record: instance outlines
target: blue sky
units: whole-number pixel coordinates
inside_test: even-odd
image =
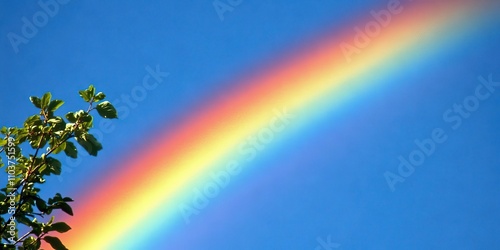
[[[130,133],[131,127],[141,131],[148,129],[161,129],[173,125],[191,107],[196,108],[201,98],[220,92],[232,84],[239,84],[228,80],[240,74],[261,67],[261,63],[287,52],[326,30],[332,32],[343,27],[344,22],[354,19],[347,10],[359,15],[358,11],[370,5],[366,2],[343,4],[297,1],[272,1],[263,5],[244,2],[232,11],[224,13],[224,20],[220,19],[217,12],[211,2],[189,1],[151,1],[139,4],[135,3],[88,1],[82,3],[72,1],[64,5],[60,4],[57,13],[25,44],[19,44],[17,53],[6,35],[11,32],[22,35],[23,17],[30,19],[43,8],[35,2],[2,2],[1,15],[3,20],[1,30],[4,37],[1,42],[2,57],[0,61],[2,84],[7,94],[1,101],[3,105],[15,102],[17,108],[1,110],[0,119],[7,126],[20,125],[27,115],[34,111],[27,98],[32,95],[40,95],[50,90],[55,98],[65,99],[67,103],[60,110],[64,112],[83,108],[79,98],[74,98],[80,90],[92,83],[108,95],[111,101],[122,99],[122,95],[131,95],[132,90],[141,83],[147,72],[146,67],[160,67],[160,71],[169,73],[168,78],[154,90],[147,93],[147,98],[135,105],[126,105],[128,115],[125,125],[118,126],[111,136],[104,135],[103,145],[123,145],[128,141],[134,141],[141,137],[141,133]],[[103,155],[112,155],[112,150],[107,150]],[[331,21],[340,18],[340,24]],[[113,147],[119,152],[122,148]]]
[[[145,243],[151,250],[165,243],[188,249],[314,249],[329,237],[340,244],[339,249],[499,249],[500,191],[500,132],[500,90],[481,102],[478,108],[455,129],[443,117],[444,113],[473,94],[480,82],[477,77],[491,75],[496,82],[500,81],[500,43],[499,20],[488,19],[470,35],[445,47],[442,52],[390,79],[391,91],[373,93],[340,119],[336,116],[317,117],[317,130],[302,131],[299,126],[291,130],[297,144],[293,151],[282,145],[266,152],[253,164],[262,166],[280,165],[272,173],[283,173],[279,181],[263,175],[245,177],[254,179],[238,182],[226,195],[254,199],[251,206],[229,211],[235,216],[224,228],[210,234],[195,234],[204,231],[187,226],[180,231],[173,242],[164,243],[161,238]],[[259,2],[244,0],[220,18],[211,1],[70,1],[59,9],[29,41],[14,48],[8,38],[10,31],[21,35],[24,17],[30,18],[43,8],[35,1],[0,1],[0,84],[2,91],[0,102],[0,126],[20,126],[26,117],[36,111],[28,100],[29,96],[51,91],[54,97],[66,100],[62,112],[83,108],[83,102],[76,96],[79,90],[93,83],[113,101],[123,99],[123,95],[130,95],[148,73],[149,67],[169,74],[144,99],[132,105],[121,105],[127,114],[126,118],[113,122],[113,132],[103,134],[104,149],[98,158],[84,157],[82,163],[66,162],[70,169],[47,186],[48,192],[64,187],[70,196],[79,192],[72,182],[107,173],[106,164],[120,158],[123,152],[133,152],[134,143],[177,124],[184,113],[195,111],[204,100],[240,83],[229,81],[235,77],[258,69],[270,60],[292,52],[298,47],[323,34],[339,32],[375,7],[382,6],[379,1],[274,0]],[[392,193],[384,177],[386,171],[397,172],[399,154],[406,158],[417,148],[414,141],[430,138],[435,128],[444,130],[447,140],[436,144],[435,152],[404,182],[398,184]],[[215,210],[215,206],[203,212],[209,214],[231,209]],[[208,216],[197,219],[202,226]]]

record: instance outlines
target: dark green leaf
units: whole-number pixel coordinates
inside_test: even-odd
[[[80,115],[80,119],[82,123],[81,123],[85,130],[86,131],[93,127],[93,117],[87,113],[85,112]]]
[[[61,209],[62,210],[66,213],[72,216],[73,216],[73,212],[71,206],[64,202],[59,205],[59,206]]]
[[[68,250],[57,237],[46,236],[42,239],[51,245],[55,250]]]
[[[41,108],[41,102],[40,98],[34,96],[30,96],[32,97],[29,97],[30,101],[32,102],[35,107],[40,108]]]
[[[39,236],[42,233],[41,224],[40,224],[36,221],[36,217],[32,222],[30,226],[32,227],[32,231],[35,235]]]
[[[55,200],[53,201],[62,201],[63,199],[61,194],[60,193],[56,193],[53,199]]]
[[[42,109],[43,109],[47,108],[51,100],[51,94],[52,93],[48,92],[44,94],[41,99],[41,104],[40,104]]]
[[[65,115],[66,119],[68,119],[69,122],[73,123],[77,121],[77,119],[74,112],[69,112]]]
[[[52,100],[48,106],[48,110],[52,112],[56,111],[56,110],[64,104],[64,101],[60,100],[53,100],[53,102]]]
[[[118,118],[116,109],[114,107],[109,101],[105,101],[99,104],[98,104],[96,108],[100,116],[101,116],[104,118],[112,119],[113,118]]]
[[[64,233],[70,230],[72,228],[65,223],[63,222],[58,222],[53,224],[52,224],[51,228],[56,231],[60,233]]]
[[[15,148],[14,152],[15,150],[15,155],[16,159],[20,157],[21,157],[21,149],[20,147],[16,145],[14,148]]]
[[[47,166],[48,164],[48,168],[50,172],[51,173],[55,173],[53,174],[60,175],[61,173],[61,169],[62,165],[60,161],[52,157],[48,157],[46,160]]]
[[[46,117],[49,119],[54,117],[54,112],[50,111],[49,110],[46,114]]]
[[[94,98],[94,102],[98,102],[104,99],[106,96],[103,92],[100,92],[96,94]]]
[[[44,212],[45,212],[47,207],[46,202],[42,199],[37,197],[35,202],[37,207],[39,211]]]
[[[75,201],[71,198],[69,197],[65,197],[64,196],[63,201],[70,202]]]
[[[30,226],[34,223],[33,222],[24,216],[18,216],[17,218],[16,216],[16,220],[20,223],[25,225]]]
[[[66,155],[72,158],[77,158],[77,150],[75,146],[72,142],[67,141],[66,143],[66,147],[65,147],[64,151]]]

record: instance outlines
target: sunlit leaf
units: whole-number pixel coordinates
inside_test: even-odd
[[[41,99],[41,104],[40,104],[42,109],[43,109],[47,108],[51,100],[51,94],[52,93],[48,92],[44,94]]]
[[[64,104],[64,101],[60,100],[53,100],[53,102],[52,100],[48,106],[48,110],[52,112],[56,111],[56,110]]]
[[[30,98],[29,96],[30,101],[32,102],[35,107],[40,108],[41,108],[41,99],[35,96],[31,96]]]

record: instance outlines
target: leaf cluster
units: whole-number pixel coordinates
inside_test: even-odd
[[[118,118],[116,110],[110,102],[104,100],[106,96],[103,92],[96,93],[94,86],[90,85],[87,89],[79,91],[80,96],[88,105],[87,109],[68,113],[63,116],[56,115],[56,111],[65,103],[61,100],[53,99],[50,91],[39,97],[33,96],[29,98],[32,104],[38,109],[38,113],[29,116],[24,122],[22,127],[0,127],[0,167],[4,167],[8,179],[6,187],[0,189],[0,249],[23,249],[28,250],[40,248],[42,240],[48,243],[56,250],[67,249],[57,237],[48,235],[55,232],[64,233],[71,229],[65,222],[54,222],[54,215],[48,221],[42,222],[55,210],[60,210],[72,216],[74,212],[69,204],[73,199],[69,197],[63,197],[60,193],[56,193],[52,198],[45,199],[39,195],[40,191],[39,186],[45,182],[48,175],[60,175],[62,171],[62,165],[57,156],[74,158],[78,158],[78,145],[92,156],[97,156],[98,152],[103,149],[101,144],[89,131],[93,126],[94,118],[91,113],[94,109],[103,118],[109,119]],[[29,229],[23,236],[19,235],[19,224]],[[24,154],[24,148],[30,148],[34,151],[29,154]],[[6,165],[2,160],[2,153],[7,160]],[[17,225],[12,227],[13,220]]]

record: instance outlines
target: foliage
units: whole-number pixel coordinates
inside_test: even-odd
[[[81,98],[89,104],[86,111],[82,110],[67,113],[64,117],[55,115],[56,111],[65,103],[61,100],[53,100],[50,92],[44,94],[41,98],[33,96],[29,99],[35,107],[39,109],[39,113],[28,117],[22,127],[1,127],[0,132],[0,167],[5,167],[7,185],[0,192],[0,249],[22,249],[26,250],[39,249],[43,240],[57,250],[66,249],[62,242],[56,237],[48,235],[54,233],[64,233],[72,229],[64,222],[54,222],[54,215],[47,219],[54,210],[60,210],[72,216],[73,212],[69,203],[74,200],[69,197],[63,197],[60,193],[56,193],[52,198],[45,199],[39,195],[40,190],[39,186],[45,182],[47,176],[61,174],[62,163],[55,156],[63,152],[66,157],[77,158],[78,149],[70,139],[74,139],[87,153],[96,157],[102,146],[98,141],[89,131],[92,127],[94,119],[90,112],[96,110],[101,117],[109,119],[117,118],[117,111],[110,102],[104,100],[106,96],[101,92],[96,93],[94,86],[90,85],[86,90],[79,91]],[[22,149],[31,148],[34,152],[26,155]],[[26,233],[21,236],[19,227],[26,228]],[[6,155],[7,165],[2,162],[2,153]]]

